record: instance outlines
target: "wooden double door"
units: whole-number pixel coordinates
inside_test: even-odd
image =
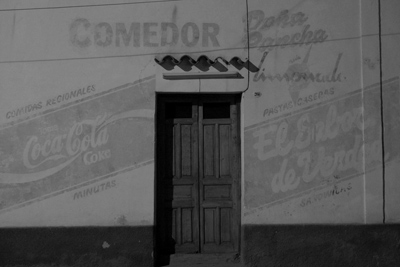
[[[240,158],[239,109],[240,95],[175,95],[159,95],[157,99],[157,195],[156,199],[157,237],[158,247],[162,254],[183,253],[214,253],[239,252],[240,220]]]

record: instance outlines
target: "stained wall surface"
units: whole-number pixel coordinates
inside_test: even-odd
[[[248,85],[248,70],[234,68],[243,78],[237,82],[221,80],[203,82],[200,87],[199,81],[167,82],[161,77],[167,70],[159,64],[168,55],[179,61],[185,55],[197,60],[202,55],[213,61],[220,57],[223,64],[235,57],[245,60],[249,53],[243,41],[246,9],[244,1],[106,1],[34,1],[1,1],[0,7],[0,233],[2,244],[0,264],[55,262],[59,265],[76,262],[89,266],[99,261],[108,261],[118,265],[151,266],[154,260],[155,176],[155,118],[156,92],[198,92],[202,91],[237,92],[245,90]],[[172,72],[184,71],[177,66]],[[194,66],[192,71],[199,72]]]
[[[397,51],[396,47],[400,40],[399,30],[400,28],[400,20],[397,14],[400,9],[400,4],[396,1],[383,1],[381,8],[382,12],[381,23],[382,28],[381,41],[382,65],[382,79],[385,81],[394,77],[399,77],[400,71],[400,56]],[[389,223],[398,223],[400,218],[398,205],[396,205],[400,199],[398,192],[400,186],[399,175],[399,167],[395,160],[392,163],[387,165],[385,172],[386,174],[385,185],[385,205],[386,221]],[[398,112],[394,111],[391,111],[392,108],[399,105],[399,98],[391,98],[389,94],[385,90],[384,95],[384,111],[386,111],[385,122],[385,134],[390,137],[384,143],[385,150],[389,155],[392,146],[399,143],[397,138]]]
[[[164,93],[242,93],[241,122],[242,250],[245,264],[252,266],[278,262],[284,258],[291,264],[297,259],[303,260],[297,266],[321,263],[322,255],[315,252],[311,262],[301,258],[303,249],[325,246],[325,250],[346,253],[342,263],[337,255],[331,255],[333,264],[350,264],[355,257],[366,261],[361,263],[381,262],[384,252],[372,255],[378,247],[387,248],[399,241],[400,234],[395,226],[385,228],[383,223],[398,223],[400,219],[398,207],[400,183],[397,177],[399,172],[399,85],[400,57],[397,51],[400,25],[398,1],[297,0],[137,1],[67,1],[18,0],[0,2],[0,223],[3,245],[20,249],[7,250],[9,255],[41,243],[48,247],[57,242],[58,237],[86,235],[81,249],[65,257],[72,261],[86,254],[126,257],[139,266],[151,266],[154,258],[155,178],[155,124],[156,94]],[[163,78],[164,73],[201,73],[197,67],[166,69],[162,64],[168,55],[178,61],[186,55],[197,61],[202,55],[220,64],[225,71],[238,73],[243,79],[187,80],[170,81]],[[67,227],[45,242],[35,237],[58,227]],[[40,258],[32,256],[33,261],[57,261],[58,253],[54,250]],[[248,64],[239,66],[229,63],[235,57]],[[25,247],[15,241],[17,235],[28,241]],[[299,252],[292,258],[285,258],[287,250]],[[347,224],[352,224],[352,234],[348,235]],[[222,72],[212,66],[208,71]],[[382,227],[368,228],[379,223]],[[371,244],[362,240],[376,240]]]
[[[260,71],[250,76],[250,88],[244,97],[244,105],[248,108],[244,115],[244,222],[256,224],[341,223],[382,223],[388,206],[382,202],[394,188],[386,183],[394,183],[399,149],[394,134],[399,131],[397,122],[399,78],[391,66],[397,60],[390,55],[394,49],[382,47],[383,55],[389,58],[387,64],[388,71],[380,78],[378,3],[367,1],[335,2],[292,1],[278,2],[249,1],[250,59],[259,62]],[[384,31],[392,31],[382,43],[388,47],[391,43],[388,38],[395,38],[394,28],[383,25]],[[382,178],[382,142],[385,142],[385,179]],[[381,112],[383,113],[385,131],[381,129]],[[385,182],[386,195],[383,187]]]
[[[249,1],[248,15],[250,60],[259,62],[259,71],[249,77],[250,86],[244,97],[244,104],[248,109],[244,113],[244,196],[243,228],[245,245],[243,252],[245,264],[249,266],[395,266],[399,259],[395,248],[399,242],[398,215],[398,203],[399,143],[396,137],[399,130],[399,61],[395,47],[399,33],[398,12],[400,7],[396,1]]]
[[[241,41],[243,34],[243,20],[226,15],[223,1],[198,3],[191,1],[139,4],[128,2],[114,5],[105,3],[65,6],[60,2],[54,2],[51,7],[44,6],[40,1],[34,4],[20,1],[13,5],[4,3],[0,22],[2,26],[1,65],[1,141],[0,153],[1,210],[1,226],[73,226],[152,225],[154,213],[154,115],[156,91],[184,91],[183,86],[172,82],[155,85],[163,69],[155,62],[170,54],[178,59],[185,54],[196,58],[205,53],[211,60],[221,55],[230,60],[233,56],[242,57],[248,55]],[[234,1],[232,14],[242,14],[245,6],[241,1]],[[199,83],[185,87],[198,92]],[[225,81],[223,91],[233,88]],[[202,89],[206,90],[211,85],[203,82]],[[245,78],[240,86],[248,85]],[[189,11],[197,9],[196,16]]]

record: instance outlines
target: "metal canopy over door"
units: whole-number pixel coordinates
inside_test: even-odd
[[[239,246],[240,206],[240,168],[239,105],[239,95],[160,95],[158,99],[157,120],[157,231],[159,246],[161,253],[199,253],[238,252]]]

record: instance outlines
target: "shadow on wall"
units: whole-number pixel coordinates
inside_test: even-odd
[[[153,266],[153,260],[152,256],[153,246],[153,226],[146,226],[128,227],[119,227],[65,227],[35,228],[6,228],[0,229],[0,266],[13,267],[33,266],[38,267],[56,266],[61,267],[71,266],[78,267],[117,267],[140,266]]]
[[[400,225],[291,225],[245,225],[243,228],[244,233],[243,252],[245,265],[253,267],[278,266],[284,267],[289,266],[303,267],[316,266],[332,267],[343,266],[399,266],[400,258]]]

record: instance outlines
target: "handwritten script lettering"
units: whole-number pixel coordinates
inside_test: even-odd
[[[93,120],[88,119],[78,123],[75,123],[70,129],[67,134],[62,134],[40,142],[38,136],[31,136],[28,141],[23,152],[23,162],[25,166],[30,169],[35,168],[49,161],[56,161],[60,159],[69,158],[86,151],[90,148],[91,150],[104,145],[107,143],[109,136],[106,127],[102,128],[100,127],[106,118],[106,115],[100,116]],[[87,156],[83,158],[89,163]],[[90,156],[89,159],[95,158],[95,156]],[[97,156],[97,162],[99,156]]]
[[[323,73],[321,72],[312,72],[305,68],[298,68],[290,67],[282,74],[275,74],[265,73],[265,68],[262,68],[263,65],[268,53],[265,52],[262,57],[258,67],[259,71],[254,75],[253,80],[254,82],[263,81],[267,80],[271,82],[277,81],[282,82],[284,81],[293,83],[302,81],[309,82],[322,83],[341,82],[342,80],[341,73],[338,73],[339,66],[343,53],[339,53],[336,59],[335,64],[330,72]]]
[[[385,138],[391,144],[385,147],[384,155],[382,149],[382,138],[380,128],[380,83],[360,89],[352,90],[345,94],[341,94],[336,98],[329,98],[298,109],[290,113],[272,117],[261,123],[246,127],[244,134],[244,156],[246,160],[244,170],[246,179],[245,196],[245,202],[246,208],[250,209],[275,205],[304,194],[310,195],[310,192],[328,187],[333,184],[342,185],[348,181],[363,174],[381,168],[383,161],[388,163],[398,159],[400,148],[398,144],[396,133],[400,131],[397,114],[399,107],[399,81],[397,77],[383,82],[384,97],[386,107],[383,111],[386,125],[390,125],[390,132],[386,131]],[[287,100],[284,104],[290,108]]]
[[[148,165],[153,161],[154,105],[155,76],[151,76],[135,81],[112,88],[97,95],[91,94],[83,101],[79,101],[66,105],[59,105],[63,101],[80,96],[85,93],[93,93],[94,86],[87,86],[48,98],[57,103],[49,109],[35,117],[22,119],[14,125],[5,124],[0,131],[0,195],[8,195],[4,202],[0,202],[0,214],[5,210],[18,208],[43,199],[41,196],[53,196],[74,190],[74,199],[89,196],[91,192],[103,191],[103,185],[95,186],[89,185],[104,179]],[[112,182],[104,182],[104,189],[115,186]],[[27,195],[25,189],[33,186],[36,188]],[[126,131],[132,133],[127,136]],[[48,102],[43,101],[43,106]]]
[[[261,52],[274,50],[272,49],[279,47],[283,48],[288,46],[305,45],[324,42],[328,37],[326,31],[322,29],[311,30],[311,25],[307,24],[308,18],[303,12],[291,13],[287,10],[281,11],[278,15],[266,17],[264,11],[260,10],[253,10],[248,13],[250,47],[258,47]],[[292,28],[290,27],[303,27],[298,31],[294,33],[278,35],[277,37],[274,33],[268,36],[268,34],[272,28],[279,29]]]
[[[324,119],[311,122],[310,113],[306,113],[298,118],[295,129],[289,129],[290,125],[285,121],[258,129],[253,134],[257,141],[253,146],[256,150],[259,161],[265,161],[278,156],[285,157],[278,172],[272,178],[271,186],[274,193],[283,192],[296,189],[299,185],[301,181],[308,183],[316,179],[317,175],[324,177],[330,177],[337,171],[344,171],[349,169],[353,169],[359,172],[362,171],[364,152],[365,150],[367,160],[367,164],[375,161],[379,161],[381,150],[379,140],[374,141],[370,144],[363,144],[361,133],[353,135],[353,147],[349,149],[338,147],[334,149],[326,147],[321,144],[316,150],[308,149],[312,145],[322,143],[328,140],[335,140],[339,137],[355,129],[359,132],[375,126],[376,122],[373,118],[364,118],[361,106],[341,113],[335,105],[331,105]],[[296,159],[297,171],[292,168],[288,168],[289,154],[296,148]],[[290,139],[288,135],[289,131],[298,133]],[[297,176],[298,170],[302,170],[301,176]]]

